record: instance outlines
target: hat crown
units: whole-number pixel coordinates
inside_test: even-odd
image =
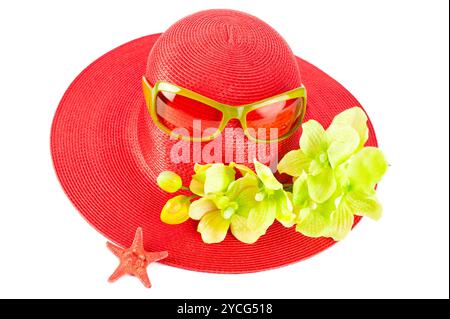
[[[185,17],[177,22],[161,35],[149,54],[145,76],[152,85],[159,81],[166,81],[186,88],[223,103],[231,105],[241,105],[253,102],[291,90],[301,85],[301,79],[296,59],[285,40],[272,28],[258,18],[242,12],[231,10],[207,10]]]

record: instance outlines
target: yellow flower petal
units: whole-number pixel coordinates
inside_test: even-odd
[[[358,134],[356,130],[351,127],[347,125],[340,125],[336,124],[329,127],[326,132],[329,140],[329,146],[327,151],[328,159],[330,163],[333,168],[337,166],[347,160],[352,155],[357,151],[360,144],[360,139]]]
[[[196,174],[200,174],[206,172],[206,170],[212,166],[212,164],[201,164],[195,163],[194,166],[194,171]]]
[[[225,219],[221,216],[220,211],[214,211],[206,214],[202,217],[198,225],[197,231],[201,233],[202,241],[209,244],[212,243],[218,243],[224,240],[226,236],[230,224],[230,220]]]
[[[205,194],[224,192],[226,191],[229,185],[235,178],[235,173],[236,173],[234,169],[221,163],[216,163],[218,164],[214,164],[205,171],[206,175],[204,189]]]
[[[231,162],[229,165],[230,167],[235,168],[240,172],[242,176],[249,175],[247,174],[256,176],[256,173],[253,171],[248,167],[244,165],[235,163],[236,162]]]
[[[311,159],[307,156],[306,156],[302,150],[295,150],[289,152],[282,158],[277,167],[278,171],[281,173],[285,173],[291,176],[296,176],[294,177],[300,176],[303,172],[307,172],[310,165]]]
[[[189,217],[195,220],[199,220],[207,213],[218,210],[218,209],[212,200],[208,198],[201,198],[197,200],[192,202],[189,208]]]
[[[300,146],[302,151],[310,158],[314,158],[327,149],[327,140],[324,129],[321,124],[314,120],[310,120],[302,125],[303,130],[302,135],[300,139]]]
[[[354,219],[353,213],[350,207],[342,200],[337,209],[331,214],[330,219],[330,223],[327,236],[332,238],[337,241],[339,241],[345,238],[351,230],[353,225]]]
[[[382,208],[375,195],[368,195],[358,192],[355,191],[348,193],[345,197],[347,204],[355,215],[366,216],[374,220],[380,220],[382,213]]]
[[[307,180],[308,174],[304,173],[295,180],[293,184],[292,198],[292,202],[294,206],[302,206],[306,204],[309,199],[309,194],[307,184]]]
[[[275,201],[268,199],[269,200],[264,200],[260,202],[254,207],[249,211],[248,219],[247,223],[249,228],[255,231],[265,232],[268,227],[272,225],[275,219],[277,211],[277,206]]]
[[[255,159],[254,164],[257,175],[260,179],[266,188],[273,190],[275,190],[282,189],[282,185],[275,177],[272,172],[270,168],[263,164],[259,162]]]
[[[388,164],[383,154],[380,149],[373,147],[365,147],[350,158],[346,171],[351,184],[355,187],[362,188],[366,190],[373,189],[376,184],[380,181],[382,177],[388,169]]]
[[[333,170],[329,167],[324,167],[321,172],[321,173],[314,176],[311,175],[307,177],[307,183],[310,196],[312,200],[318,203],[322,203],[329,199],[333,194],[335,192],[337,185],[334,175]]]
[[[335,116],[330,126],[337,125],[335,124],[342,125],[346,125],[350,126],[358,133],[359,137],[359,148],[363,147],[368,138],[369,132],[367,125],[367,117],[363,110],[359,107],[354,107],[349,109],[348,109]]]
[[[282,225],[286,227],[290,227],[294,225],[296,216],[293,212],[292,198],[292,194],[289,193],[283,190],[278,190],[274,196],[273,200],[275,200],[277,204],[277,209],[276,218]]]
[[[326,235],[326,230],[328,226],[329,221],[321,212],[317,210],[313,210],[309,208],[300,209],[297,221],[296,230],[306,236],[313,237],[321,237]]]
[[[231,231],[234,236],[240,241],[249,244],[251,244],[257,241],[265,232],[260,232],[251,230],[248,226],[247,223],[247,219],[244,217],[237,214],[236,214],[232,216],[231,223]]]

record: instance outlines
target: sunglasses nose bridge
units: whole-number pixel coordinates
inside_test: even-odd
[[[243,107],[227,106],[228,107],[224,110],[225,116],[228,120],[234,119],[241,120],[244,109]]]

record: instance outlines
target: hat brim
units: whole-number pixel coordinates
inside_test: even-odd
[[[160,221],[160,211],[169,196],[158,188],[155,181],[159,172],[151,167],[142,155],[142,134],[137,127],[144,126],[157,130],[147,113],[140,80],[145,72],[146,61],[149,51],[160,34],[156,34],[133,40],[107,53],[88,66],[73,82],[64,95],[56,112],[51,133],[51,150],[55,169],[63,189],[77,209],[90,224],[111,241],[119,245],[128,247],[132,241],[137,227],[143,227],[145,246],[150,251],[168,251],[170,256],[161,263],[191,270],[219,273],[240,273],[260,271],[290,264],[310,257],[333,245],[334,241],[328,238],[310,238],[296,232],[294,228],[285,228],[277,222],[254,244],[245,244],[228,235],[221,244],[205,244],[196,230],[197,222],[191,220],[180,225],[167,225]],[[361,105],[346,89],[328,75],[306,61],[298,58],[304,84],[308,91],[308,106],[304,120],[315,119],[327,127],[335,115],[348,108]],[[367,145],[377,146],[375,133],[369,120],[370,135]],[[145,145],[150,148],[158,145]]]

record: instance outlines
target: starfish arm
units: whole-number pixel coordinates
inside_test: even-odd
[[[123,251],[123,249],[109,242],[107,242],[107,247],[115,256],[120,257]]]
[[[123,266],[121,265],[119,265],[111,276],[109,277],[108,282],[112,282],[111,283],[115,281],[124,275],[125,275],[125,270]]]
[[[141,227],[138,227],[136,231],[134,239],[132,244],[131,247],[133,251],[142,250],[144,249],[143,244],[143,232]]]
[[[146,252],[146,259],[149,263],[161,260],[166,258],[167,256],[168,258],[168,253],[167,251],[164,251],[160,252]]]
[[[107,242],[107,248],[120,259],[120,264],[109,278],[108,281],[113,282],[126,274],[133,275],[139,279],[145,287],[150,288],[151,284],[146,269],[149,263],[166,258],[168,255],[168,251],[156,252],[148,252],[144,250],[143,233],[142,228],[138,227],[132,244],[130,248],[124,249],[109,242]]]
[[[142,269],[142,271],[138,271],[136,274],[136,276],[143,284],[146,288],[151,288],[151,283],[149,279],[148,275],[145,269]]]

